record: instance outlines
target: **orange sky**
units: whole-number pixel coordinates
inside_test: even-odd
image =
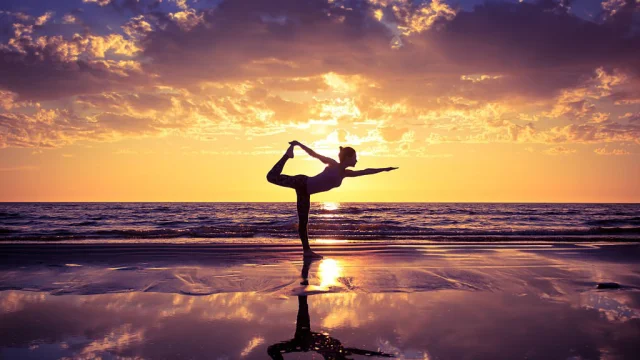
[[[40,8],[13,1],[0,8],[7,33],[0,37],[0,201],[295,201],[294,191],[269,184],[264,176],[286,149],[288,140],[299,140],[322,154],[337,158],[338,146],[353,146],[358,152],[358,168],[398,166],[398,171],[345,180],[340,188],[311,197],[317,201],[640,202],[640,66],[640,36],[628,16],[638,10],[634,3],[603,3],[598,17],[586,18],[558,3],[499,3],[483,6],[455,6],[443,1],[364,1],[352,8],[339,1],[284,2],[273,3],[254,0],[218,1],[217,7],[191,1],[168,1],[157,7],[144,0],[130,9],[121,1],[100,0]],[[315,175],[324,165],[297,149],[295,158],[286,165],[284,173]]]

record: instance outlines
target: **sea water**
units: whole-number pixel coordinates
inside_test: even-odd
[[[396,241],[405,240],[420,241],[545,240],[554,241],[635,240],[640,239],[640,204],[566,203],[311,203],[309,232],[311,239],[381,240]],[[211,203],[106,202],[102,203],[0,203],[0,242],[25,241],[139,241],[143,239],[149,241],[203,242],[266,241],[294,241],[297,237],[297,217],[295,203]]]

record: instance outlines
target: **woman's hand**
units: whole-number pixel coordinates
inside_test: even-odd
[[[394,170],[399,168],[397,167],[389,167],[384,169],[385,171],[389,171]]]
[[[302,145],[299,141],[295,140],[294,141],[290,141],[289,144],[295,146],[300,146]]]

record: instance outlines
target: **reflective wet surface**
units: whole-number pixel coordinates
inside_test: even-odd
[[[576,295],[571,302],[559,302],[523,294],[485,293],[444,290],[410,294],[362,294],[348,293],[293,297],[283,299],[252,293],[227,293],[197,297],[184,295],[139,293],[74,296],[57,296],[19,291],[6,291],[0,294],[0,352],[3,358],[104,358],[125,357],[148,358],[240,358],[261,359],[282,356],[292,358],[311,353],[339,358],[341,353],[361,354],[380,352],[407,359],[565,359],[634,358],[640,350],[640,292],[598,292]],[[307,335],[300,329],[307,314],[310,326]],[[306,337],[298,342],[292,340]]]
[[[314,263],[284,260],[252,263],[219,263],[215,266],[195,265],[109,267],[80,262],[72,266],[25,265],[1,272],[3,283],[23,281],[22,289],[0,291],[0,359],[94,359],[98,358],[163,359],[186,358],[209,359],[343,359],[373,358],[426,359],[636,359],[640,351],[640,273],[636,246],[579,248],[565,246],[530,248],[499,247],[458,250],[428,249],[426,256],[388,250],[382,254],[327,257]],[[179,276],[191,290],[199,280],[208,291],[185,293],[174,285],[163,287],[161,279],[146,272],[173,270],[173,277],[164,279],[173,284]],[[141,279],[157,283],[157,288],[127,289],[130,284],[138,284]],[[615,281],[621,288],[600,290],[595,287],[599,281]],[[62,292],[57,282],[72,282],[78,278],[74,291]],[[227,272],[237,272],[236,280],[217,282]],[[39,273],[47,281],[35,282]],[[28,288],[29,281],[39,288]]]

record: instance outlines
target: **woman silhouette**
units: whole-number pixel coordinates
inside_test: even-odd
[[[346,169],[356,165],[357,159],[355,150],[350,147],[340,147],[339,162],[331,158],[320,155],[298,141],[290,141],[290,146],[282,157],[267,174],[267,180],[274,184],[295,189],[297,196],[297,209],[299,221],[298,231],[303,247],[305,257],[319,258],[323,257],[310,249],[308,238],[308,220],[310,205],[310,195],[332,189],[341,185],[343,178],[375,174],[380,172],[394,170],[398,167],[378,168],[373,168],[357,171]],[[322,172],[312,177],[301,175],[290,176],[281,174],[287,160],[294,157],[294,146],[299,146],[311,156],[316,158],[327,165]]]

